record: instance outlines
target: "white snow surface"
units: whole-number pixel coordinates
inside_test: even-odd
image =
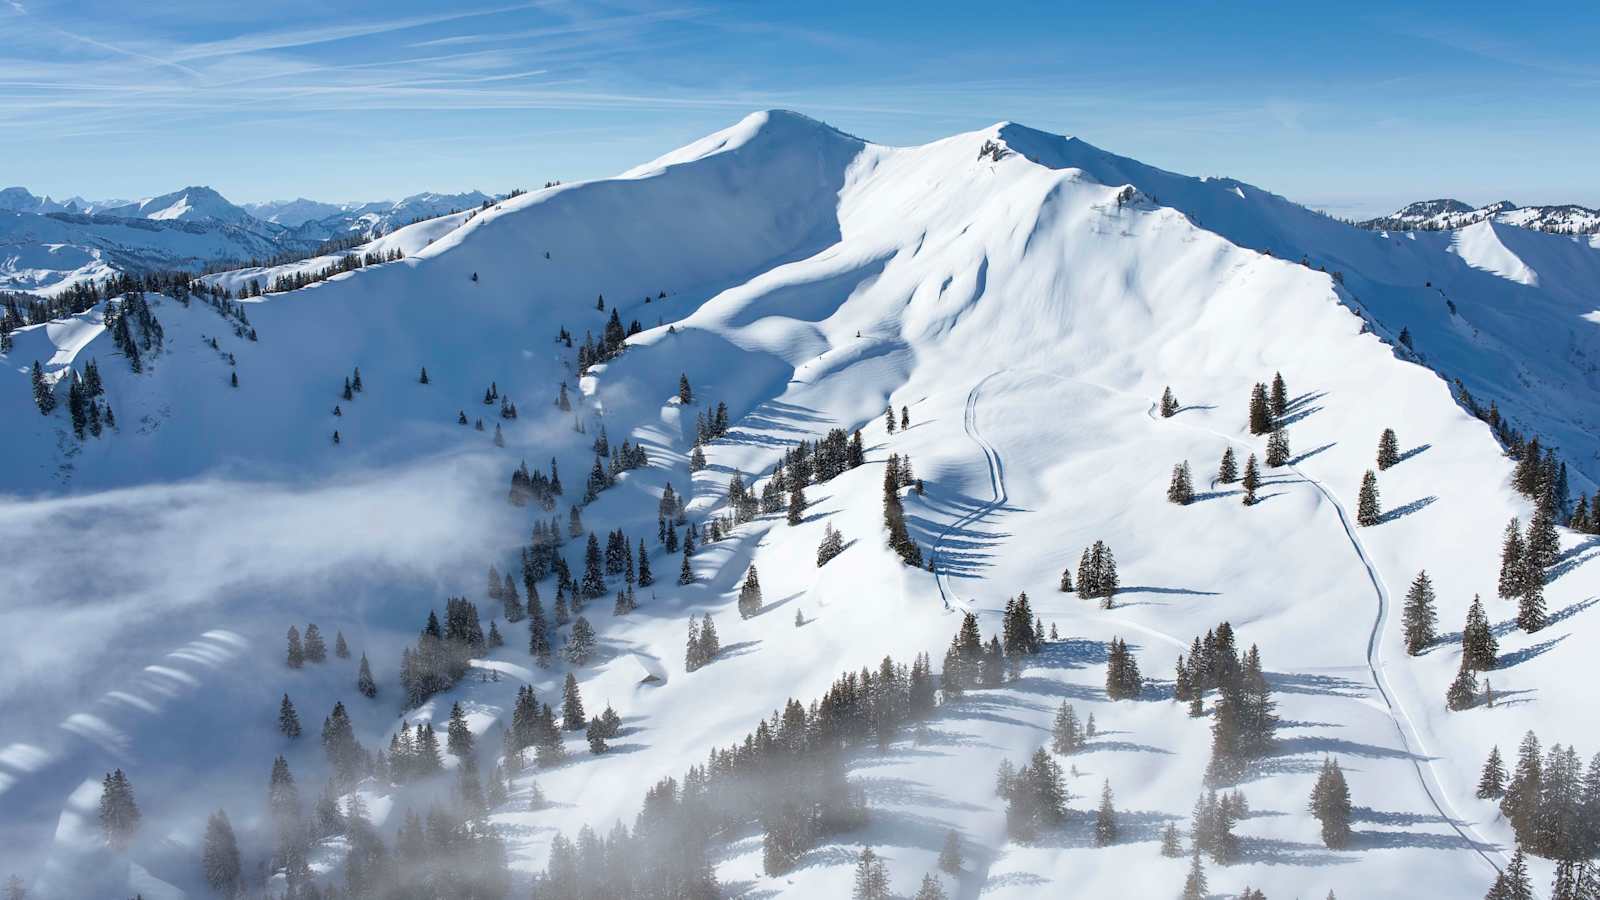
[[[937,662],[966,609],[978,612],[986,639],[1019,590],[1060,634],[1015,682],[941,707],[925,747],[905,739],[851,763],[873,806],[866,828],[833,838],[782,879],[763,876],[758,835],[715,857],[729,895],[846,896],[859,846],[883,853],[897,893],[912,894],[950,827],[964,835],[968,866],[945,884],[954,896],[1176,896],[1189,862],[1159,856],[1158,829],[1186,819],[1201,789],[1210,729],[1169,699],[1174,657],[1222,619],[1262,652],[1282,718],[1279,752],[1248,782],[1241,862],[1209,870],[1212,891],[1228,896],[1251,884],[1272,897],[1480,897],[1510,848],[1510,827],[1472,789],[1491,744],[1510,755],[1523,732],[1600,751],[1600,722],[1581,686],[1600,617],[1600,543],[1568,532],[1546,596],[1554,624],[1533,636],[1514,630],[1514,608],[1494,596],[1503,525],[1530,512],[1489,429],[1458,407],[1443,373],[1559,447],[1578,493],[1600,476],[1595,411],[1600,246],[1484,221],[1455,234],[1363,232],[1242,182],[1181,176],[1009,122],[912,149],[872,145],[797,114],[772,110],[613,178],[535,191],[461,222],[396,231],[408,258],[245,304],[260,342],[243,341],[206,305],[152,297],[167,347],[137,376],[112,349],[101,310],[16,333],[1,386],[0,631],[23,636],[0,686],[0,872],[20,872],[41,896],[207,896],[196,859],[206,813],[227,808],[252,870],[269,845],[263,790],[273,756],[285,753],[306,795],[325,772],[314,724],[342,698],[365,746],[385,743],[398,717],[440,723],[459,699],[480,731],[506,718],[521,683],[554,699],[569,667],[533,668],[520,624],[473,678],[413,711],[396,703],[399,650],[447,595],[481,596],[486,565],[510,568],[535,514],[503,502],[510,469],[557,459],[571,500],[591,462],[595,429],[648,446],[652,461],[582,510],[587,528],[648,538],[659,582],[627,618],[591,606],[604,652],[576,673],[589,706],[615,705],[628,727],[613,753],[592,757],[571,737],[572,763],[517,779],[512,801],[496,811],[523,879],[542,866],[553,834],[632,821],[647,787],[737,740],[791,696],[809,703],[841,672],[928,650]],[[766,515],[694,556],[697,585],[672,585],[677,561],[654,544],[655,502],[665,484],[692,491],[691,517],[719,511],[730,472],[766,473],[784,448],[834,427],[862,428],[869,464],[811,489],[804,523]],[[1048,743],[1050,718],[1066,698],[1102,732],[1071,764],[1074,815],[1062,831],[1028,846],[1008,841],[992,772]],[[1453,639],[1408,658],[1397,605],[1420,569],[1435,580],[1442,633],[1458,631],[1473,594],[1483,595],[1502,642],[1496,707],[1446,713],[1443,697],[1460,659]],[[1264,454],[1244,425],[1249,388],[1277,371],[1288,381],[1293,465],[1270,471],[1258,506],[1209,481],[1224,447]],[[33,359],[55,379],[98,358],[119,431],[76,441],[63,411],[40,417],[27,385]],[[910,454],[927,493],[905,499],[912,535],[933,555],[938,573],[903,568],[883,543],[879,486],[889,453]],[[1317,766],[1331,754],[1345,767],[1357,809],[1355,848],[1327,851],[1305,806]],[[361,699],[349,659],[290,672],[282,663],[284,630],[311,621],[370,656],[381,694]],[[127,854],[103,849],[93,831],[97,779],[117,765],[129,771],[147,820]],[[612,307],[646,326],[623,355],[578,380],[556,330],[599,333]],[[1115,550],[1124,588],[1110,612],[1054,588],[1096,538]],[[1355,528],[1355,494],[1384,427],[1397,429],[1405,461],[1380,475],[1385,521]],[[1143,700],[1111,703],[1103,695],[1105,643],[1120,635],[1154,683]],[[456,421],[457,410],[500,422],[479,400],[491,380],[520,407],[502,448]],[[681,651],[689,614],[715,615],[724,656],[689,674]],[[688,473],[695,414],[727,402],[732,431],[706,447],[708,469]],[[1091,811],[1103,779],[1115,790],[1127,839],[1093,848]],[[1187,508],[1164,500],[1171,465],[1187,458],[1204,492]],[[756,563],[769,609],[745,621],[734,612],[738,583]],[[366,798],[386,831],[419,794],[382,790]],[[274,731],[278,696],[293,696],[308,735],[291,744]],[[821,570],[814,550],[831,522],[849,548]],[[590,433],[549,405],[565,379]],[[889,436],[881,423],[885,403],[909,408],[912,427]],[[1152,413],[1167,384],[1185,405],[1171,420]],[[356,365],[366,390],[348,403],[338,389]],[[675,400],[680,371],[694,384],[694,409]],[[527,810],[534,778],[554,806]]]

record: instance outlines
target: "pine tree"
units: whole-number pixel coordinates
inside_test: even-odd
[[[586,721],[586,716],[578,684],[574,674],[569,672],[566,676],[563,688],[563,701],[562,710],[564,727],[568,730],[579,730],[585,727]]]
[[[751,565],[739,593],[738,607],[741,617],[747,619],[759,612],[762,606],[762,594],[755,565]]]
[[[1309,809],[1320,822],[1322,835],[1325,845],[1332,849],[1340,849],[1348,845],[1351,835],[1350,823],[1351,815],[1350,795],[1343,773],[1336,760],[1329,758],[1324,761],[1321,772],[1311,794]]]
[[[472,753],[474,745],[474,738],[459,702],[455,702],[452,707],[447,729],[447,752],[458,758],[465,758]]]
[[[1531,558],[1529,562],[1530,568],[1537,573],[1555,563],[1560,552],[1559,538],[1554,517],[1550,511],[1542,504],[1537,507],[1529,525],[1525,549],[1526,556]]]
[[[1289,464],[1291,453],[1285,427],[1280,423],[1276,423],[1273,428],[1268,439],[1266,458],[1266,464],[1274,469]]]
[[[1192,855],[1191,867],[1186,877],[1184,888],[1180,896],[1181,900],[1205,900],[1209,893],[1209,889],[1203,865],[1201,860],[1199,848],[1197,846]]]
[[[1162,832],[1161,843],[1161,855],[1168,858],[1179,858],[1183,853],[1179,834],[1176,824],[1169,821]]]
[[[693,584],[696,580],[690,564],[691,546],[686,535],[678,581],[678,585],[686,585]]]
[[[1363,476],[1358,498],[1357,519],[1357,524],[1364,527],[1379,524],[1381,517],[1379,494],[1376,475],[1373,471],[1369,470]]]
[[[1377,452],[1377,466],[1380,471],[1385,470],[1395,465],[1400,461],[1398,447],[1397,436],[1392,428],[1386,428],[1381,434]]]
[[[1527,731],[1519,746],[1517,764],[1506,786],[1499,805],[1501,811],[1511,823],[1519,843],[1528,842],[1533,839],[1539,804],[1543,791],[1543,768],[1540,743],[1533,731]]]
[[[1496,744],[1491,749],[1483,767],[1477,787],[1476,795],[1479,799],[1496,800],[1504,796],[1506,775],[1501,755]]]
[[[239,386],[239,381],[237,375],[237,371],[230,373],[230,383],[231,387],[236,388]]]
[[[1267,394],[1265,385],[1258,383],[1253,387],[1250,399],[1248,421],[1251,434],[1256,435],[1267,434],[1272,428],[1272,421],[1273,417],[1268,403]]]
[[[56,406],[56,401],[52,386],[45,376],[39,362],[35,360],[32,364],[31,379],[34,400],[41,414],[48,416],[53,412]]]
[[[686,373],[680,375],[680,379],[678,391],[678,398],[681,405],[690,405],[693,401],[693,393],[688,379]]]
[[[855,870],[852,900],[887,900],[890,896],[887,869],[883,862],[869,846],[861,851]]]
[[[362,654],[359,666],[357,685],[358,692],[370,699],[376,696],[378,689],[372,674],[366,654]]]
[[[292,739],[301,736],[301,727],[297,713],[288,695],[284,694],[280,703],[279,724],[279,731],[284,735]]]
[[[202,851],[202,871],[207,884],[212,890],[225,897],[235,896],[238,890],[241,871],[240,854],[235,834],[225,812],[220,809],[208,816]]]
[[[1226,447],[1220,460],[1217,479],[1219,483],[1232,483],[1238,479],[1238,470],[1234,452],[1232,446]]]
[[[1254,505],[1257,500],[1256,491],[1260,484],[1260,477],[1255,456],[1252,452],[1247,459],[1241,483],[1244,490],[1243,501],[1246,506]]]
[[[304,634],[303,654],[306,662],[321,663],[326,660],[326,645],[317,626],[313,623],[308,625]]]
[[[292,668],[301,668],[305,660],[305,655],[298,629],[294,626],[290,626],[287,633],[287,664]]]
[[[567,655],[572,664],[581,666],[586,664],[594,652],[596,643],[595,632],[585,616],[578,615],[573,622],[571,638],[566,648]]]
[[[1170,502],[1181,505],[1187,505],[1193,501],[1194,493],[1189,465],[1186,460],[1174,466],[1167,494],[1167,498]]]
[[[1052,724],[1052,752],[1062,755],[1072,754],[1082,747],[1083,739],[1074,709],[1064,700],[1057,711]]]
[[[1415,656],[1433,642],[1436,636],[1437,617],[1435,607],[1435,597],[1431,582],[1424,569],[1415,578],[1406,596],[1403,614],[1403,625],[1408,653]]]
[[[839,531],[834,528],[831,523],[826,523],[824,537],[817,550],[817,566],[820,568],[844,550],[843,538]]]
[[[960,875],[963,863],[959,833],[953,828],[947,831],[938,859],[938,865],[941,870],[952,875]]]
[[[1446,700],[1448,710],[1457,711],[1469,708],[1477,702],[1477,682],[1473,673],[1464,658],[1456,676],[1447,690]]]
[[[1463,664],[1474,671],[1486,671],[1496,667],[1498,647],[1480,598],[1476,594],[1468,612],[1462,635],[1462,648]]]
[[[914,895],[913,900],[947,900],[948,896],[939,880],[933,874],[925,874],[916,894]]]
[[[335,649],[335,654],[337,658],[344,659],[350,658],[350,653],[347,641],[343,635],[341,630],[336,630]]]
[[[102,794],[99,806],[99,817],[104,838],[109,846],[117,850],[126,849],[136,836],[142,816],[135,800],[132,784],[120,768],[105,775],[102,786]]]
[[[1096,815],[1094,832],[1096,846],[1104,847],[1116,843],[1119,833],[1116,813],[1113,803],[1113,795],[1107,779],[1103,784],[1101,800]]]
[[[1270,412],[1275,417],[1280,417],[1285,414],[1288,400],[1285,381],[1279,372],[1275,374],[1271,383],[1269,405]]]
[[[1501,896],[1508,900],[1533,900],[1534,897],[1523,848],[1518,844],[1509,863],[1497,879],[1494,887],[1491,891],[1491,897],[1497,891],[1502,891]]]
[[[1178,402],[1170,387],[1168,385],[1164,390],[1160,403],[1160,413],[1162,417],[1171,417],[1177,413],[1180,407]]]
[[[1542,577],[1533,577],[1524,584],[1518,603],[1517,626],[1526,632],[1531,633],[1541,630],[1547,623]]]

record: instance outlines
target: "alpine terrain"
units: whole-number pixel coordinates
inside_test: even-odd
[[[0,631],[10,636],[0,701],[0,872],[30,897],[1317,897],[1594,896],[1600,840],[1600,721],[1587,688],[1600,613],[1600,240],[1591,229],[1528,229],[1503,210],[1432,229],[1460,203],[1358,228],[1234,179],[1188,177],[1009,121],[912,148],[878,145],[794,112],[773,109],[607,179],[553,185],[432,217],[298,201],[244,210],[203,189],[88,213],[1,212],[38,230],[18,268],[87,268],[79,291],[5,295],[0,403]],[[308,227],[308,245],[357,233],[318,257],[217,273],[194,266],[99,268],[132,233],[170,235],[174,246]]]

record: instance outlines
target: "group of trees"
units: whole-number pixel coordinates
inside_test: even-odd
[[[704,614],[703,621],[691,616],[688,629],[688,637],[686,645],[685,668],[687,672],[693,672],[714,660],[721,648],[720,641],[712,618],[709,612]]]
[[[1105,685],[1108,699],[1115,701],[1125,699],[1137,699],[1143,691],[1143,680],[1140,673],[1137,661],[1124,641],[1119,637],[1114,637],[1108,646],[1106,677]]]
[[[983,687],[999,687],[1004,683],[1008,671],[1019,672],[1024,657],[1037,652],[1043,644],[1025,594],[1020,598],[1009,602],[1003,628],[1006,634],[1005,645],[999,636],[991,636],[986,645],[982,638],[976,615],[970,612],[966,614],[944,657],[940,685],[947,698],[960,697],[966,690]]]
[[[1320,821],[1322,839],[1329,849],[1342,849],[1348,845],[1353,835],[1350,825],[1352,810],[1349,788],[1341,768],[1335,759],[1325,758],[1309,799],[1308,810]]]
[[[567,717],[564,712],[560,720],[549,703],[540,703],[532,687],[525,685],[519,689],[510,724],[503,737],[506,765],[514,771],[522,769],[527,749],[534,749],[536,763],[541,767],[551,767],[559,764],[567,758],[560,728]],[[581,728],[581,701],[574,690],[571,696],[564,699],[564,704],[570,707],[576,702]]]
[[[910,535],[905,522],[904,509],[898,492],[909,483],[909,457],[903,463],[899,454],[891,454],[885,472],[883,487],[883,512],[889,547],[894,550],[904,564],[920,568],[924,563],[921,549]]]
[[[1192,854],[1197,864],[1202,853],[1220,865],[1227,865],[1239,859],[1239,841],[1233,830],[1235,824],[1249,814],[1248,802],[1242,792],[1237,790],[1220,794],[1214,789],[1209,789],[1198,797],[1192,811],[1191,826]],[[1176,831],[1175,826],[1171,831],[1170,840],[1163,836],[1164,852],[1178,856]]]
[[[85,366],[84,374],[80,377],[77,370],[69,367],[70,377],[68,407],[75,436],[82,441],[87,431],[98,438],[105,427],[116,427],[115,418],[108,401],[103,404],[98,398],[104,394],[104,388],[96,360],[91,359]],[[34,375],[36,401],[43,376],[35,362]],[[54,404],[53,392],[49,403]]]
[[[437,614],[431,610],[415,647],[403,649],[400,671],[401,684],[406,692],[407,707],[417,707],[428,698],[453,686],[467,670],[469,658],[482,655],[486,646],[486,637],[482,628],[477,607],[465,598],[447,598],[445,625],[441,627]]]
[[[313,623],[307,625],[303,638],[297,628],[292,626],[288,629],[287,636],[286,662],[290,668],[301,668],[304,663],[309,662],[315,664],[325,662],[327,654],[327,646],[318,626]],[[335,641],[335,654],[342,659],[349,658],[350,652],[342,631],[337,631]]]
[[[1212,784],[1234,783],[1242,776],[1250,763],[1268,754],[1272,747],[1277,720],[1270,686],[1264,676],[1258,648],[1253,645],[1246,651],[1237,652],[1232,624],[1224,621],[1201,638],[1194,638],[1187,658],[1180,654],[1176,667],[1174,700],[1189,702],[1191,716],[1203,715],[1204,693],[1214,690],[1217,694],[1214,710],[1211,759],[1207,769],[1207,781]]]
[[[1519,846],[1536,855],[1571,863],[1600,855],[1600,753],[1590,760],[1586,772],[1575,747],[1554,744],[1541,756],[1541,742],[1531,730],[1521,739],[1515,768],[1507,773],[1497,747],[1493,748],[1483,768],[1476,792],[1480,798],[1498,800],[1501,812],[1512,825]]]
[[[610,316],[602,330],[602,335],[597,343],[591,332],[586,330],[584,342],[578,347],[577,366],[580,374],[586,373],[591,366],[604,362],[620,354],[625,348],[627,338],[640,333],[642,329],[640,322],[635,319],[625,328],[622,324],[618,309],[613,306]]]
[[[1536,510],[1525,534],[1521,530],[1519,521],[1515,516],[1507,525],[1502,550],[1502,558],[1497,591],[1502,598],[1516,600],[1518,606],[1517,625],[1529,633],[1542,629],[1547,622],[1544,594],[1545,569],[1554,564],[1559,553],[1559,539],[1553,514],[1541,504]]]
[[[856,828],[866,820],[863,792],[845,776],[844,757],[852,748],[889,741],[909,723],[931,713],[936,698],[924,655],[910,669],[886,657],[876,669],[842,674],[823,697],[807,706],[791,698],[738,744],[712,751],[707,764],[692,767],[681,780],[666,777],[649,790],[632,829],[620,824],[603,838],[586,827],[574,842],[562,835],[554,842],[549,865],[535,886],[539,898],[652,897],[715,898],[719,890],[707,854],[714,844],[735,838],[752,825],[761,828],[764,870],[775,876],[791,870],[802,854],[828,836]]]
[[[361,254],[349,253],[341,256],[333,262],[318,269],[294,271],[281,274],[273,278],[265,292],[273,293],[297,290],[328,279],[336,275],[374,265],[397,261],[403,258],[403,253],[398,247],[387,251]],[[256,281],[252,281],[245,289],[253,296],[258,296],[262,291]]]
[[[1077,594],[1082,599],[1100,599],[1103,608],[1110,609],[1119,584],[1115,558],[1110,548],[1102,541],[1097,540],[1082,552],[1077,569]],[[1063,592],[1075,590],[1068,570],[1063,570],[1060,588]]]
[[[1014,767],[1009,759],[1002,759],[996,778],[996,794],[1005,800],[1007,828],[1012,837],[1019,840],[1032,840],[1043,830],[1057,827],[1064,821],[1070,797],[1064,783],[1062,768],[1042,746],[1021,767]]]
[[[1481,600],[1475,595],[1467,613],[1462,635],[1462,657],[1457,676],[1447,690],[1447,707],[1453,711],[1469,708],[1478,702],[1479,696],[1476,673],[1493,669],[1497,664],[1498,645]]]
[[[142,291],[133,291],[123,295],[116,303],[107,303],[103,324],[111,334],[114,344],[127,359],[133,372],[143,372],[143,353],[159,352],[164,336],[163,328],[155,316]]]

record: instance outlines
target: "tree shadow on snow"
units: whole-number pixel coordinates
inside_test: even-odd
[[[1397,463],[1406,461],[1432,448],[1430,443],[1425,443],[1414,448],[1408,450],[1402,453],[1398,456]]]
[[[1293,457],[1289,461],[1290,466],[1298,465],[1306,460],[1318,455],[1335,446],[1337,442],[1331,442],[1308,451]]]
[[[1600,538],[1591,538],[1585,542],[1561,554],[1558,558],[1558,562],[1547,571],[1545,578],[1545,583],[1550,584],[1590,561],[1600,556],[1600,552],[1586,553],[1586,551],[1600,547]]]
[[[1518,650],[1500,654],[1497,660],[1496,671],[1514,667],[1542,655],[1567,638],[1569,636],[1564,634]]]
[[[1244,492],[1236,489],[1234,490],[1215,490],[1195,494],[1190,502],[1194,503],[1203,502],[1220,498],[1238,495]]]
[[[1378,524],[1385,524],[1412,514],[1436,502],[1438,498],[1431,495],[1384,512],[1380,515]]]
[[[1295,694],[1311,694],[1333,696],[1355,699],[1367,698],[1371,691],[1366,684],[1338,676],[1303,673],[1282,673],[1268,672],[1264,675],[1274,691]]]
[[[1185,588],[1148,586],[1144,585],[1126,586],[1119,586],[1115,594],[1118,598],[1131,593],[1145,593],[1167,595],[1218,596],[1219,592]],[[1118,602],[1119,606],[1128,605]]]
[[[1312,735],[1279,739],[1274,754],[1280,756],[1294,756],[1312,754],[1319,756],[1333,756],[1378,759],[1400,759],[1414,761],[1428,761],[1434,758],[1415,754],[1405,750],[1357,742],[1338,738]]]

